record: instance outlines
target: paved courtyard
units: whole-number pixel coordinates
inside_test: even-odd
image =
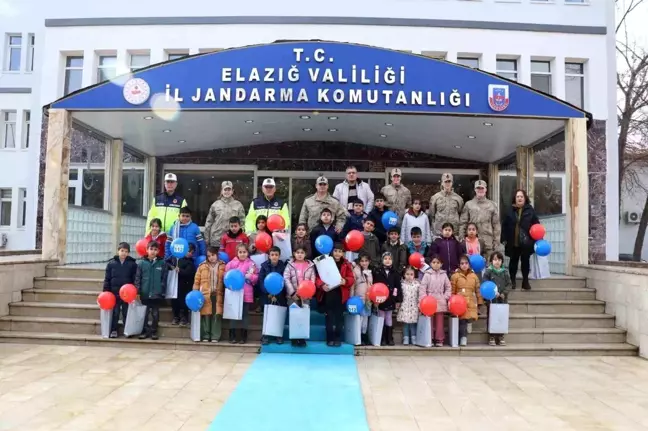
[[[358,368],[369,424],[372,430],[563,430],[633,430],[648,429],[648,362],[639,358],[625,357],[483,358],[378,357],[357,357]],[[206,430],[257,355],[107,348],[0,344],[0,430],[103,430],[128,429],[169,431]]]

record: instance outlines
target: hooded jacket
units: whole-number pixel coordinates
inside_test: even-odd
[[[422,234],[422,240],[428,243],[430,243],[432,239],[430,230],[430,226],[428,216],[421,210],[418,215],[415,215],[411,208],[403,217],[401,229],[401,240],[406,243],[411,240],[411,229],[415,227],[420,227]]]
[[[206,245],[199,227],[196,223],[192,222],[182,225],[178,219],[172,226],[167,233],[167,240],[165,244],[165,258],[168,259],[172,258],[171,251],[171,244],[175,238],[185,238],[189,244],[194,244],[196,251],[194,254],[194,259],[199,256],[206,256]]]
[[[350,231],[355,230],[363,232],[364,228],[364,220],[368,218],[368,214],[364,212],[359,215],[353,211],[349,211],[347,217],[345,224],[340,236],[345,237]]]
[[[512,206],[504,218],[501,229],[501,242],[506,244],[505,249],[507,255],[510,255],[513,248],[521,248],[525,253],[533,254],[535,241],[531,237],[529,231],[532,225],[540,223],[534,208],[529,204],[525,204],[521,210],[514,206]],[[524,237],[524,241],[520,240]]]
[[[222,237],[220,241],[220,251],[226,252],[228,256],[230,261],[237,257],[236,248],[239,244],[246,244],[249,248],[249,239],[241,229],[236,235],[228,230]]]
[[[298,273],[296,268],[293,264],[295,259],[290,259],[287,263],[284,272],[284,286],[287,297],[292,297],[296,292],[299,285]],[[316,284],[317,279],[315,265],[312,261],[305,261],[310,264],[304,272],[304,280],[309,280]]]
[[[156,237],[158,238],[153,238],[151,234],[149,233],[144,239],[147,245],[150,241],[155,241],[159,244],[158,257],[163,258],[165,257],[167,237],[167,234],[164,232],[160,232],[160,234]]]
[[[386,301],[378,305],[378,309],[382,311],[390,311],[395,309],[396,303],[401,303],[403,296],[401,288],[401,276],[400,272],[392,268],[387,271],[385,267],[381,266],[381,267],[373,270],[373,283],[383,283],[388,286],[389,294]]]
[[[273,273],[277,273],[284,277],[284,273],[286,266],[286,262],[279,260],[277,265],[272,265],[271,261],[267,259],[261,266],[259,273],[259,279],[258,284],[259,288],[263,294],[268,295],[268,293],[264,285],[265,279],[269,274]],[[276,301],[276,305],[283,306],[287,305],[285,285],[285,280],[283,290],[279,294],[275,295]]]
[[[480,281],[476,274],[471,269],[464,273],[459,270],[452,274],[451,278],[452,294],[462,295],[466,299],[467,305],[467,311],[461,316],[458,317],[461,319],[478,320],[478,306],[484,303],[483,299],[480,292]]]
[[[387,232],[384,226],[382,221],[382,217],[385,212],[389,211],[389,209],[386,205],[381,209],[374,207],[368,214],[368,218],[374,222],[375,227],[373,232],[378,238],[381,245],[388,240],[387,236]]]
[[[498,293],[502,296],[495,301],[499,302],[507,302],[509,292],[512,286],[510,275],[508,269],[502,266],[499,270],[490,265],[486,270],[483,277],[483,281],[492,281],[497,285]]]
[[[346,259],[342,258],[340,263],[336,262],[343,282],[337,289],[340,289],[342,305],[346,303],[350,296],[350,293],[355,281],[353,273],[353,269],[350,263]],[[324,283],[317,275],[316,284],[317,289],[316,294],[317,299],[320,303],[324,298],[328,292],[325,292],[322,287]]]
[[[367,295],[369,287],[373,284],[373,274],[370,266],[368,270],[362,270],[361,266],[357,263],[353,263],[354,285],[351,290],[350,296],[356,296],[361,297],[367,305],[368,296]]]
[[[135,259],[129,256],[128,255],[122,264],[117,254],[114,258],[109,261],[106,267],[103,287],[103,291],[110,291],[119,297],[119,291],[122,286],[126,284],[134,284],[137,270],[137,263]]]
[[[137,266],[137,270],[134,283],[142,300],[155,299],[164,299],[166,294],[167,274],[167,265],[164,260],[157,257],[152,261],[147,258],[139,260]]]
[[[407,247],[399,240],[396,244],[392,244],[390,240],[388,240],[382,244],[381,251],[381,255],[385,252],[391,253],[393,262],[393,267],[402,273],[408,265]]]
[[[372,265],[378,266],[382,263],[381,260],[381,255],[379,242],[377,237],[372,233],[363,231],[362,233],[364,237],[364,243],[358,252],[358,254],[364,253],[369,254]]]
[[[245,275],[244,294],[244,303],[250,303],[254,302],[253,287],[258,281],[259,270],[251,259],[249,257],[242,261],[236,257],[226,264],[225,271],[226,272],[230,270],[237,269]]]
[[[245,211],[243,205],[232,197],[226,198],[222,196],[211,205],[205,223],[204,233],[205,241],[211,246],[220,247],[220,243],[223,235],[229,230],[229,220],[233,217],[238,217],[243,225],[245,219]]]
[[[438,254],[442,260],[442,269],[449,274],[453,273],[457,269],[459,268],[459,261],[461,254],[461,245],[453,235],[449,238],[439,237],[431,245],[428,251],[427,259],[431,259],[434,254]]]
[[[359,179],[356,182],[357,197],[364,203],[364,211],[369,212],[372,210],[374,201],[374,195],[369,186],[369,184]],[[338,200],[345,211],[348,207],[349,191],[349,184],[346,179],[344,182],[337,184],[334,190],[333,197]]]
[[[451,295],[452,287],[446,271],[442,270],[437,271],[430,269],[425,272],[420,284],[419,295],[419,301],[424,297],[429,295],[434,297],[437,302],[437,312],[448,312],[448,301]]]
[[[334,244],[338,239],[338,235],[335,230],[335,225],[332,224],[327,227],[324,226],[321,221],[312,229],[309,235],[311,243],[311,250],[313,259],[321,255],[315,246],[315,242],[317,238],[321,235],[327,235],[332,239]]]
[[[208,262],[204,262],[200,264],[196,272],[194,281],[193,290],[198,290],[202,293],[204,300],[204,304],[200,311],[201,316],[212,315],[212,309],[211,296],[214,295],[216,299],[216,315],[223,315],[224,299],[224,285],[225,263],[219,260],[215,265],[217,265],[217,275],[218,279],[216,283],[216,292],[211,292],[211,264]]]

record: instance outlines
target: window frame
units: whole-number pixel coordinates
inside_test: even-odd
[[[456,63],[461,65],[465,67],[469,67],[473,69],[480,69],[481,63],[481,61],[479,57],[464,56],[459,56],[461,57],[457,57],[457,61]],[[476,61],[476,67],[471,65],[460,62],[463,60],[472,61]]]
[[[13,198],[13,189],[10,187],[2,187],[0,190],[0,229],[12,228],[13,210],[12,202]],[[2,218],[1,216],[4,205],[9,205],[9,224],[2,224]],[[9,196],[5,197],[3,194],[4,191],[9,191]]]
[[[117,76],[117,55],[113,54],[107,54],[105,55],[103,54],[98,56],[97,63],[97,69],[96,82],[99,83],[106,81],[102,77],[102,71],[105,75],[105,70],[113,70],[114,74],[113,78],[107,78],[108,81],[112,79]],[[114,59],[114,65],[103,65],[101,61],[105,59]]]
[[[151,65],[151,56],[150,52],[130,52],[129,55],[129,61],[128,65],[130,73],[134,73],[138,70],[148,67]],[[148,58],[148,61],[146,65],[138,66],[134,66],[133,63],[133,59],[139,57],[144,58],[144,57]]]
[[[3,68],[4,72],[9,73],[20,73],[22,70],[22,53],[23,37],[21,33],[7,33],[5,40],[5,63]],[[12,68],[12,53],[14,50],[18,50],[18,62],[16,70]],[[12,38],[20,38],[20,44],[12,44]]]
[[[30,141],[31,119],[31,110],[24,110],[22,118],[23,124],[22,132],[21,147],[23,149],[28,149]]]
[[[166,61],[169,61],[178,60],[182,58],[187,57],[190,55],[188,51],[166,51]]]
[[[17,149],[16,144],[17,118],[17,110],[2,110],[0,113],[0,121],[1,125],[0,134],[0,150],[13,150]],[[13,146],[9,148],[6,144],[8,130],[13,123]],[[14,115],[13,121],[8,120],[8,116],[12,114]]]
[[[566,172],[549,172],[549,177],[556,179],[561,179],[561,207],[563,211],[562,214],[566,214],[567,202],[567,197]],[[517,177],[517,172],[513,170],[505,170],[499,171],[498,182],[498,186],[500,177],[504,176],[509,177]],[[536,178],[547,178],[547,171],[534,171],[534,182]],[[533,198],[531,204],[534,205]]]
[[[65,96],[66,95],[83,88],[83,71],[85,60],[83,55],[65,55],[64,81],[63,92]],[[81,83],[79,88],[70,91],[69,84],[69,73],[78,71],[81,73]],[[72,59],[81,59],[81,66],[72,66]]]
[[[580,78],[580,87],[581,93],[580,108],[585,110],[585,78],[586,80],[585,71],[585,62],[573,61],[565,61],[564,65],[565,65],[564,75],[565,79],[565,99],[568,103],[572,103],[567,98],[567,86],[568,78]],[[571,73],[567,71],[568,65],[579,65],[581,69],[580,73]]]
[[[34,68],[35,56],[35,33],[28,33],[28,38],[27,57],[26,72],[33,72]]]
[[[553,87],[552,82],[553,84],[552,67],[552,61],[548,60],[532,59],[530,62],[530,71],[531,87],[539,91],[543,91],[532,86],[534,74],[536,76],[549,77],[549,92],[546,94],[553,94]],[[548,72],[534,71],[533,66],[534,63],[540,63],[548,65]]]
[[[27,222],[27,188],[21,187],[18,190],[18,209],[17,220],[16,224],[18,229],[25,229]]]
[[[519,59],[515,58],[496,58],[496,70],[495,72],[498,76],[515,81],[515,82],[519,82],[519,75],[520,71],[519,66]],[[514,66],[514,70],[500,69],[499,66],[499,62],[511,62]],[[508,75],[514,75],[515,77],[514,79],[509,77]]]

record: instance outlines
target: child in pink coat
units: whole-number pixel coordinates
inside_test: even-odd
[[[444,313],[448,311],[448,301],[451,295],[452,290],[450,281],[445,271],[441,269],[442,265],[442,259],[437,255],[433,255],[430,264],[432,268],[426,271],[421,282],[419,293],[419,301],[424,297],[428,295],[433,296],[437,302],[437,311],[434,316],[433,326],[434,328],[434,343],[436,347],[443,347],[445,333],[444,328]]]
[[[241,320],[229,320],[229,339],[230,343],[238,343],[243,344],[247,342],[248,317],[250,304],[254,302],[253,285],[257,283],[259,270],[254,263],[249,257],[247,244],[241,243],[236,246],[236,257],[227,264],[225,269],[226,273],[230,270],[237,269],[245,275],[243,313]],[[236,333],[236,329],[241,329],[241,337],[237,338]]]

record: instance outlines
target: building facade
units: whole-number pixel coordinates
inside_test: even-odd
[[[588,168],[591,192],[590,228],[597,257],[615,260],[618,255],[618,214],[614,37],[614,2],[591,0],[481,0],[395,0],[328,3],[326,9],[291,1],[274,4],[259,1],[225,5],[200,2],[199,12],[188,13],[182,6],[170,1],[141,1],[136,8],[120,0],[90,7],[74,2],[54,6],[38,1],[9,2],[0,16],[0,27],[6,30],[0,81],[0,109],[3,121],[0,151],[1,234],[5,234],[5,248],[20,249],[37,247],[43,181],[44,149],[41,133],[45,128],[42,107],[71,92],[150,65],[200,53],[283,40],[325,40],[356,43],[416,53],[484,70],[519,82],[569,102],[591,113],[595,121],[590,133]],[[237,193],[249,201],[256,191],[259,179],[268,174],[278,179],[279,193],[286,195],[294,216],[318,172],[327,172],[333,181],[343,181],[344,163],[354,163],[375,190],[388,182],[387,172],[394,166],[403,167],[405,179],[426,200],[438,185],[441,171],[454,171],[458,185],[469,198],[474,179],[487,176],[488,164],[468,161],[462,150],[436,157],[414,148],[378,149],[360,142],[339,142],[333,138],[314,141],[301,134],[280,144],[256,149],[230,148],[232,144],[215,140],[212,151],[184,151],[185,139],[179,139],[177,152],[157,157],[155,171],[159,177],[168,170],[179,174],[185,196],[200,214],[206,211],[223,177],[237,179]],[[68,204],[107,210],[109,206],[105,139],[91,130],[78,128],[73,132]],[[564,153],[556,143],[535,155],[535,202],[545,216],[566,213]],[[142,154],[127,149],[123,172],[122,213],[137,216],[144,215],[154,188],[161,183],[144,181],[149,168]],[[515,184],[516,166],[503,159],[498,180],[500,202],[504,205]]]

